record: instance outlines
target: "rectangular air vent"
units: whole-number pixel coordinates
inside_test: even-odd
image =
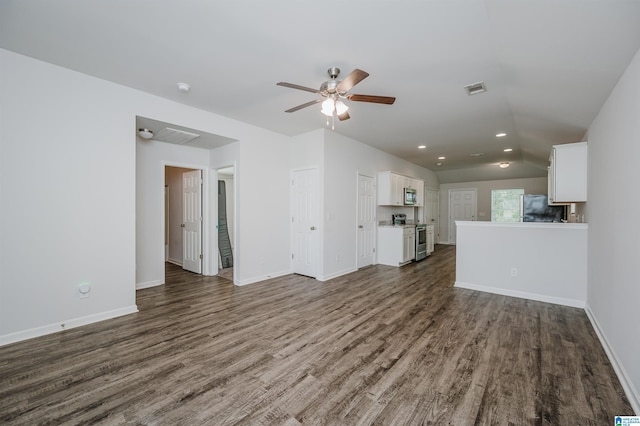
[[[471,84],[464,86],[464,88],[468,95],[473,95],[485,92],[487,91],[487,89],[484,82],[481,82],[483,81]]]
[[[155,139],[160,141],[177,144],[185,144],[190,141],[199,137],[201,135],[167,127],[156,133]]]

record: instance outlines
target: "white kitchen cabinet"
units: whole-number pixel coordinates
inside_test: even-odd
[[[389,171],[378,172],[378,181],[377,185],[378,191],[378,205],[399,206],[404,206],[404,188],[409,188],[416,189],[416,207],[420,207],[424,205],[424,181],[419,179],[412,178]]]
[[[415,227],[408,227],[403,229],[403,263],[409,262],[415,259],[415,251],[416,247],[415,234]]]
[[[380,264],[392,266],[401,266],[412,261],[415,257],[415,226],[380,226],[378,230],[377,261]]]
[[[429,223],[426,227],[426,252],[427,256],[434,252],[435,240],[435,225]]]
[[[548,199],[550,204],[555,203],[564,203],[587,202],[587,155],[588,153],[587,142],[580,142],[571,144],[555,145],[552,147],[548,177]]]

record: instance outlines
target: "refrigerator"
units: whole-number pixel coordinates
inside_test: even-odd
[[[566,221],[566,206],[548,205],[548,200],[547,195],[539,194],[526,194],[521,196],[521,202],[522,222],[561,222]]]

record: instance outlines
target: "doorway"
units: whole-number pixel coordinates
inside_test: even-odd
[[[235,238],[236,233],[235,226],[235,166],[229,166],[217,170],[218,174],[217,184],[218,218],[217,230],[218,250],[218,276],[234,281],[235,247],[236,247]]]
[[[477,190],[475,189],[453,189],[449,190],[449,243],[454,244],[456,243],[456,226],[455,221],[476,221],[477,199]]]
[[[179,266],[186,270],[199,274],[203,274],[203,233],[203,183],[202,170],[189,168],[165,165],[164,171],[165,195],[165,261]]]

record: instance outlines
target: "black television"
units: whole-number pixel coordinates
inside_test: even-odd
[[[561,222],[566,221],[566,206],[549,205],[547,195],[537,194],[526,194],[521,197],[522,213],[522,222]]]

